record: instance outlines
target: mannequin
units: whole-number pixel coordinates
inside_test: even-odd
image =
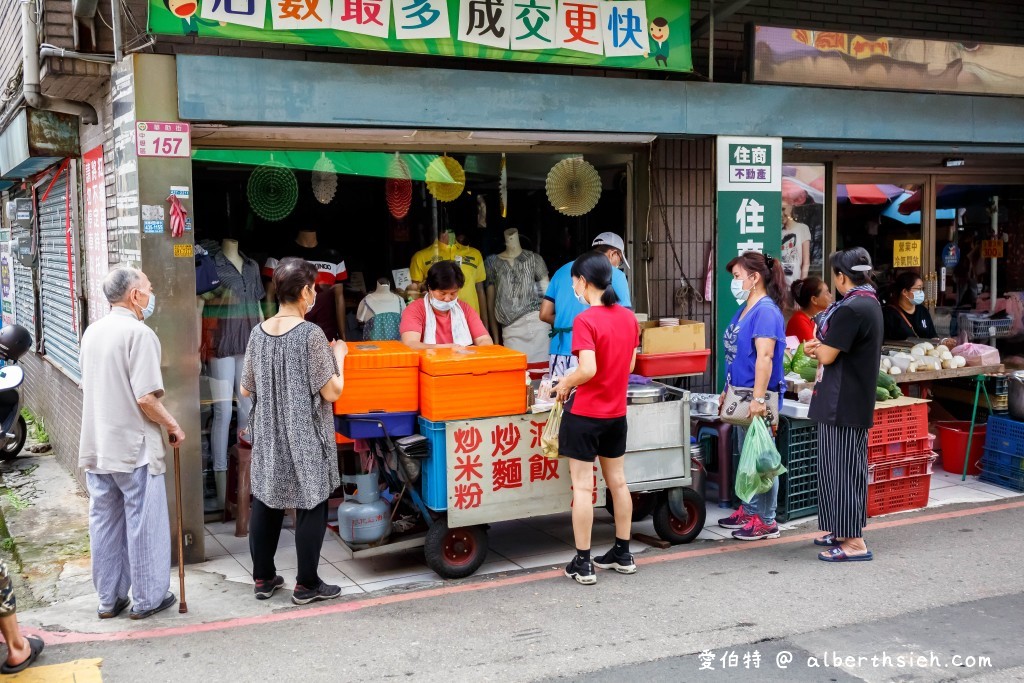
[[[203,341],[213,412],[213,421],[210,434],[210,445],[218,502],[222,510],[226,492],[229,433],[233,406],[237,403],[237,430],[247,429],[252,400],[241,395],[239,389],[249,332],[265,318],[260,303],[265,294],[258,264],[240,251],[238,241],[225,237],[214,257],[221,283],[219,288],[203,296],[205,303],[203,314],[209,324],[205,326],[208,331]]]
[[[343,282],[348,278],[346,267],[338,252],[319,243],[316,229],[303,228],[299,230],[293,243],[287,246],[277,258],[269,258],[264,266],[263,273],[266,278],[271,278],[267,286],[267,300],[265,306],[268,316],[277,313],[277,303],[272,279],[274,270],[280,259],[287,257],[299,257],[309,262],[318,268],[317,287],[317,297],[313,310],[307,314],[306,320],[314,323],[322,328],[329,341],[345,338],[345,326],[346,312]]]
[[[459,243],[454,232],[446,229],[433,243],[415,254],[410,262],[410,276],[413,288],[422,293],[425,289],[426,274],[432,264],[444,260],[453,260],[460,265],[465,278],[465,282],[458,297],[479,312],[485,327],[488,322],[484,284],[487,276],[483,257],[479,250]]]
[[[522,249],[518,231],[514,228],[505,231],[505,251],[487,258],[487,270],[489,275],[487,294],[488,307],[494,309],[492,319],[496,325],[501,324],[501,335],[504,345],[527,354],[529,362],[543,362],[548,356],[550,326],[539,319],[540,301],[539,291],[546,291],[549,281],[547,268],[542,258],[536,253]]]
[[[361,301],[357,310],[357,320],[364,325],[364,340],[396,340],[400,339],[399,330],[400,317],[406,306],[404,299],[391,291],[390,281],[383,277],[378,279],[375,291],[370,293]]]

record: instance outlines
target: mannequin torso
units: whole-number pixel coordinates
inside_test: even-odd
[[[239,245],[237,240],[231,239],[224,239],[222,242],[222,251],[227,260],[241,273],[245,262],[239,252]]]

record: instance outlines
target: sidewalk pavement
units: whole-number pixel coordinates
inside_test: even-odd
[[[7,492],[0,492],[0,504],[13,545],[14,568],[22,568],[24,580],[18,584],[19,618],[25,625],[52,631],[67,630],[82,633],[112,633],[124,630],[128,623],[124,619],[100,620],[95,617],[96,600],[91,583],[87,526],[88,500],[71,475],[49,454],[0,464],[0,474]],[[203,624],[230,619],[256,617],[294,608],[287,601],[257,601],[252,597],[251,560],[248,553],[248,539],[233,536],[233,524],[207,524],[206,532],[207,561],[186,567],[187,614],[180,616],[174,608],[139,625],[139,629]],[[571,557],[573,550],[570,516],[566,514],[495,524],[488,529],[490,556],[475,578],[492,579],[535,570],[561,568]],[[425,566],[421,549],[355,559],[330,531],[326,534],[319,572],[324,580],[342,586],[345,596],[400,592],[460,582],[445,581]],[[972,476],[965,482],[935,466],[929,507],[959,503],[983,504],[1021,495],[1015,492],[982,483]],[[716,527],[716,520],[729,512],[709,502],[705,529],[691,548],[731,545],[730,532]],[[277,566],[289,589],[293,586],[295,565],[294,536],[288,528],[282,534]],[[611,516],[601,509],[595,512],[594,549],[610,544],[614,536]],[[780,525],[784,532],[814,530],[816,518],[810,517]],[[634,525],[634,532],[655,535],[650,518]],[[633,549],[639,557],[656,551],[634,540]],[[179,592],[176,566],[171,568],[170,587],[175,594]]]

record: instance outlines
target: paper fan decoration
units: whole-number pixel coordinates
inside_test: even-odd
[[[338,180],[335,166],[332,160],[323,153],[314,166],[312,173],[312,189],[315,197],[320,203],[325,205],[330,203],[335,196],[338,185]]]
[[[506,161],[506,154],[502,153],[499,181],[499,189],[500,205],[502,218],[507,218],[508,198],[508,183]]]
[[[465,172],[459,163],[451,157],[443,156],[435,159],[426,169],[426,184],[429,191],[439,202],[452,202],[461,195],[465,186]]]
[[[390,163],[385,187],[386,191],[386,200],[390,214],[397,220],[405,219],[411,207],[413,189],[410,170],[405,161],[396,153],[394,158]]]
[[[600,176],[594,167],[581,157],[573,157],[562,160],[551,169],[546,180],[546,190],[549,201],[556,210],[565,215],[576,217],[584,215],[591,211],[599,201],[602,189]]]
[[[294,174],[288,167],[271,159],[270,161],[257,167],[248,178],[247,191],[250,206],[255,213],[266,221],[274,222],[282,220],[292,212],[296,205],[298,197],[298,182]]]

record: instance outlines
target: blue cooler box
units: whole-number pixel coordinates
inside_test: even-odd
[[[446,422],[434,422],[419,416],[418,420],[420,433],[428,439],[428,457],[421,465],[421,478],[422,496],[427,507],[434,511],[442,512],[447,510],[447,474],[446,451]]]
[[[388,430],[386,435],[392,438],[412,435],[415,431],[417,412],[380,412],[376,413],[335,415],[335,427],[337,432],[350,439],[364,439],[381,438],[385,436],[384,429]]]

